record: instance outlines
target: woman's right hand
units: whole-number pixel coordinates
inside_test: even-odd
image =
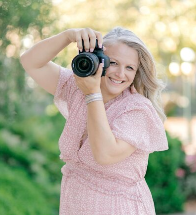
[[[77,42],[77,46],[80,51],[82,51],[83,48],[82,43],[82,39],[84,42],[84,47],[86,52],[93,52],[94,49],[96,44],[96,39],[98,39],[98,44],[100,48],[102,48],[103,40],[102,35],[101,33],[90,28],[80,28],[78,29],[69,29],[67,30],[68,36],[68,40],[69,38],[70,42]]]

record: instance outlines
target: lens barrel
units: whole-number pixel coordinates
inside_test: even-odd
[[[99,59],[95,54],[91,53],[85,53],[87,52],[77,55],[72,61],[72,67],[73,71],[77,76],[84,77],[90,76],[95,74],[98,68],[99,64]]]

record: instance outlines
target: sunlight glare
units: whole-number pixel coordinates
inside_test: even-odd
[[[24,39],[22,40],[24,47],[28,49],[29,48],[34,44],[34,40],[33,36],[29,34],[30,35],[26,35]]]
[[[52,0],[52,4],[55,5],[57,5],[61,3],[63,1],[61,0]]]
[[[178,63],[176,62],[171,62],[169,65],[169,70],[172,75],[177,76],[180,74],[180,67]]]

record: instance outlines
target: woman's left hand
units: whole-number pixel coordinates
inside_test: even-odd
[[[132,94],[137,93],[137,91],[134,86],[133,84],[130,89],[130,90]]]
[[[75,79],[78,87],[83,93],[85,95],[91,94],[93,93],[97,93],[101,92],[100,83],[101,85],[101,77],[103,68],[103,64],[101,63],[100,63],[95,75],[90,76],[86,77],[80,77],[74,74]]]

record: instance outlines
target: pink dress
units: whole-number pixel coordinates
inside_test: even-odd
[[[136,151],[131,155],[122,161],[115,164],[107,165],[101,165],[96,162],[93,157],[86,130],[87,108],[84,95],[77,86],[72,71],[61,67],[59,80],[54,97],[54,102],[61,113],[67,120],[64,128],[59,140],[60,158],[67,163],[61,169],[63,175],[61,185],[60,208],[59,215],[154,215],[155,211],[152,196],[144,177],[147,169],[149,153],[168,149],[168,145],[163,124],[154,108],[149,100],[140,94],[131,94],[128,88],[119,95],[105,104],[105,108],[109,124],[115,137],[125,141],[136,147]]]

